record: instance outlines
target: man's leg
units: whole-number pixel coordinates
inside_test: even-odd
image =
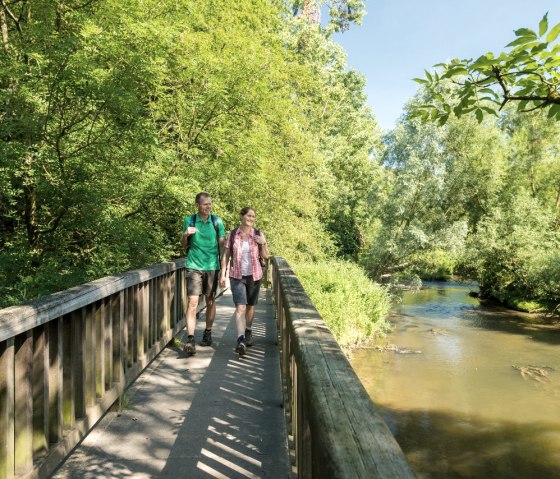
[[[204,274],[204,282],[203,293],[205,297],[206,308],[205,318],[206,316],[206,327],[203,333],[201,344],[203,346],[212,346],[212,327],[215,319],[216,311],[215,295],[217,291],[219,271],[212,271]]]
[[[187,334],[190,336],[194,336],[195,332],[196,322],[196,313],[198,305],[199,300],[199,296],[197,295],[195,296],[188,296],[188,303],[186,317]]]
[[[214,294],[209,296],[205,296],[206,304],[206,329],[210,330],[212,327],[215,319],[216,311],[216,304]]]

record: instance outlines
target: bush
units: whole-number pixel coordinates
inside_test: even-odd
[[[390,328],[386,318],[390,303],[387,291],[369,279],[361,268],[354,264],[342,261],[331,260],[326,262],[311,264],[298,264],[293,268],[310,298],[342,348],[347,348],[369,342],[376,336],[385,334]]]

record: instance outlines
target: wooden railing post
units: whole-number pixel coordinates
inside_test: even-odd
[[[86,414],[86,407],[87,399],[85,371],[86,349],[84,331],[84,327],[85,308],[81,308],[71,313],[71,330],[72,344],[70,349],[72,378],[74,397],[74,412],[75,418],[83,418]]]
[[[0,341],[0,479],[12,479],[15,475],[15,439],[14,422],[15,400],[15,380],[14,376],[15,366],[15,342],[14,338],[10,338],[4,341]]]
[[[63,407],[63,395],[62,350],[62,318],[57,319],[48,323],[49,345],[49,389],[48,393],[49,409],[49,443],[56,443],[63,438],[63,417],[62,413]]]
[[[33,336],[32,331],[28,331],[16,336],[15,345],[15,475],[23,475],[31,471],[33,462],[32,449],[33,425],[33,399],[32,376],[33,352]]]
[[[60,333],[62,337],[61,346],[61,354],[57,355],[61,359],[62,381],[60,385],[62,402],[62,422],[65,429],[70,429],[74,427],[76,414],[75,407],[76,403],[75,399],[74,360],[73,350],[75,349],[74,342],[74,336],[72,328],[72,315],[63,316],[60,329]]]
[[[36,458],[46,455],[48,451],[48,434],[49,414],[48,410],[49,372],[49,348],[47,327],[43,325],[33,330],[33,340],[34,344],[33,361],[33,456]]]

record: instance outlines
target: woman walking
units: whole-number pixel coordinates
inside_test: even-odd
[[[223,288],[226,283],[227,268],[231,257],[231,263],[229,273],[230,285],[235,306],[236,323],[238,339],[237,338],[236,352],[243,356],[246,352],[246,347],[253,345],[252,329],[255,307],[257,303],[263,274],[260,258],[267,260],[269,256],[268,246],[264,234],[253,227],[256,216],[255,210],[251,207],[244,207],[240,213],[240,225],[228,233],[225,244],[225,253],[222,258],[220,284]]]

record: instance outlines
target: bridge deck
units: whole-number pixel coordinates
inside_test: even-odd
[[[212,347],[197,346],[197,355],[188,357],[172,343],[156,358],[127,391],[125,404],[120,412],[109,412],[105,416],[55,473],[52,478],[150,478],[154,477],[193,478],[290,478],[290,463],[282,401],[276,328],[270,290],[262,290],[253,328],[255,344],[242,359],[234,351],[236,338],[233,302],[229,290],[218,300]],[[202,314],[197,325],[197,343],[204,327],[204,318]]]

